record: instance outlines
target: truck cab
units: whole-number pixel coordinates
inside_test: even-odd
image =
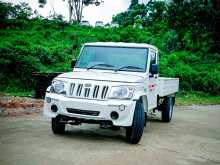
[[[179,78],[171,78],[159,77],[159,61],[158,50],[155,46],[147,44],[97,42],[95,43],[87,43],[83,45],[78,59],[72,72],[65,73],[58,76],[53,80],[51,85],[47,88],[44,105],[44,114],[51,118],[51,123],[52,131],[57,134],[64,133],[66,124],[79,125],[82,123],[89,123],[100,124],[101,126],[119,128],[121,127],[126,129],[126,138],[128,142],[135,144],[139,142],[142,136],[144,127],[147,121],[147,117],[149,113],[154,113],[156,110],[161,111],[162,120],[169,123],[172,117],[173,107],[175,100],[175,93],[178,92],[179,82]]]

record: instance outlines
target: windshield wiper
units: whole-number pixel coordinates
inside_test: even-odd
[[[125,66],[121,67],[115,70],[115,71],[119,71],[127,68],[128,69],[136,69],[141,70],[139,69],[143,70],[144,69],[139,67],[133,66]]]
[[[87,70],[91,69],[97,66],[108,67],[115,67],[113,65],[102,63],[98,64],[96,64],[91,66],[87,68]]]

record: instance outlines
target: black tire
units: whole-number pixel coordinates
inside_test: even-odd
[[[174,101],[173,103],[174,99],[170,96],[168,96],[164,98],[164,102],[163,103],[161,111],[162,109],[161,117],[162,115],[162,121],[165,122],[170,122],[172,118],[173,111],[173,107]]]
[[[145,114],[142,102],[140,100],[138,101],[137,101],[134,113],[133,122],[132,126],[131,127],[127,127],[126,130],[126,138],[129,143],[136,144],[139,142],[142,136],[144,128],[145,120]]]
[[[54,134],[63,134],[65,131],[65,123],[62,123],[60,122],[61,118],[62,117],[58,116],[54,118],[52,118],[51,123],[51,127]]]

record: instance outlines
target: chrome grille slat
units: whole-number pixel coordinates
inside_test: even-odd
[[[104,97],[106,98],[109,88],[108,86],[106,87],[105,96]]]
[[[91,88],[85,88],[84,91],[84,97],[89,97],[90,89]]]
[[[71,83],[69,89],[69,96],[71,97],[82,98],[95,99],[99,99],[103,100],[106,99],[108,91],[109,91],[109,86],[103,85],[94,84],[94,85],[87,83]]]
[[[83,84],[78,84],[77,93],[76,91],[76,96],[81,96],[81,95]]]
[[[97,85],[95,85],[93,93],[93,98],[97,98],[98,96],[99,86]]]
[[[71,83],[70,88],[70,95],[73,95],[74,90],[75,86],[75,83]]]
[[[108,87],[107,86],[103,86],[101,97],[103,100],[105,98],[108,90]]]

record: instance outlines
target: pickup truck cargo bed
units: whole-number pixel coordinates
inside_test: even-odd
[[[159,96],[162,97],[174,94],[177,92],[178,92],[179,84],[179,79],[177,78],[171,78],[163,77],[159,77],[159,83],[158,81],[159,85],[158,83],[159,89]]]

